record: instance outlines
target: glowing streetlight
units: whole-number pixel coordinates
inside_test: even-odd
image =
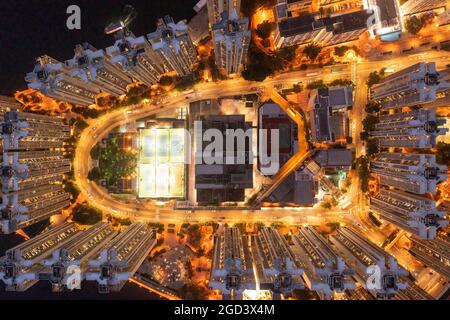
[[[354,50],[348,50],[345,55],[348,60],[352,61],[356,61],[356,54]]]

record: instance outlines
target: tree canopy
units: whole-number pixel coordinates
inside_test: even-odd
[[[275,24],[266,20],[262,23],[258,25],[255,31],[258,36],[263,40],[269,38],[271,34],[275,27]]]
[[[413,16],[406,20],[405,27],[409,33],[413,34],[417,34],[423,28],[424,24],[424,20],[417,17],[417,16]]]
[[[107,180],[108,185],[112,186],[116,186],[119,179],[124,177],[129,176],[135,173],[137,162],[137,156],[130,152],[126,152],[120,149],[116,138],[111,138],[108,142],[105,148],[101,154],[99,161],[99,166],[101,170],[101,177]]]
[[[320,53],[322,48],[318,45],[314,43],[309,43],[311,44],[306,45],[302,53],[312,61],[316,60]]]

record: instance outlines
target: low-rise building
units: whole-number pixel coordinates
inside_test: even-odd
[[[346,87],[328,88],[326,87],[317,89],[312,92],[310,102],[310,121],[312,140],[315,143],[333,143],[339,140],[345,140],[349,133],[349,122],[347,113],[345,108],[350,106],[353,104],[352,97],[352,88],[350,86]]]
[[[246,132],[253,127],[251,122],[245,122],[245,115],[210,115],[199,119],[202,124],[202,134],[209,129],[217,130],[223,134],[223,150],[216,150],[214,156],[221,160],[211,164],[205,162],[203,157],[205,149],[210,143],[206,141],[202,141],[202,145],[196,145],[195,186],[197,193],[197,202],[201,204],[218,204],[224,202],[240,202],[245,200],[245,188],[253,188],[253,160],[250,161],[251,149],[251,139],[246,138],[245,146],[238,146],[239,142],[234,144],[234,157],[227,157],[225,150],[225,145],[229,132],[226,130],[242,130]]]

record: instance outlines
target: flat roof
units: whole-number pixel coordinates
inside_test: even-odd
[[[183,128],[157,128],[139,130],[139,146],[140,148],[138,170],[138,190],[139,198],[183,198],[185,194],[185,133]]]
[[[327,31],[332,31],[334,34],[338,34],[356,30],[361,29],[367,28],[367,20],[373,15],[365,10],[354,12],[328,18],[325,18],[325,23],[327,27]]]
[[[383,21],[389,21],[393,19],[397,19],[398,17],[397,12],[398,14],[397,7],[397,0],[376,0],[376,3],[380,10],[380,19]]]
[[[325,150],[321,150],[317,152],[314,159],[323,167],[351,166],[352,162],[352,154],[351,150],[347,149],[329,149]]]
[[[313,14],[307,14],[292,18],[284,20],[279,23],[279,29],[281,36],[286,37],[294,36],[295,35],[309,32],[314,30],[313,24],[315,20],[314,17],[316,16]]]

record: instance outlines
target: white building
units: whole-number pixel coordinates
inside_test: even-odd
[[[222,12],[226,11],[230,17],[235,9],[239,16],[241,5],[241,0],[207,0],[207,4],[209,20],[210,25],[220,22]]]
[[[214,43],[216,63],[218,67],[225,75],[229,76],[233,74],[239,74],[247,59],[248,50],[251,38],[251,31],[248,29],[249,23],[248,17],[240,20],[235,10],[233,10],[230,17],[226,11],[222,13],[220,22],[216,23],[212,26],[212,31]]]
[[[436,146],[436,138],[440,135],[444,135],[449,129],[440,127],[445,124],[445,120],[437,117],[435,110],[427,110],[421,109],[413,111],[380,116],[380,122],[375,125],[375,130],[370,132],[371,138],[377,138],[381,147],[394,147],[417,148],[430,148]]]
[[[250,252],[249,239],[247,236],[242,236],[238,228],[225,228],[224,235],[216,235],[214,238],[214,245],[211,272],[209,283],[210,287],[215,290],[220,290],[225,300],[231,299],[238,300],[242,299],[244,290],[256,290],[256,285],[253,270],[253,265]]]
[[[111,61],[123,70],[131,77],[135,80],[143,83],[149,86],[158,82],[161,75],[165,72],[158,56],[154,53],[152,48],[144,36],[136,37],[131,34],[117,39],[114,45],[106,49],[107,54],[111,57]]]
[[[437,165],[435,154],[415,154],[393,153],[380,153],[375,160],[371,162],[371,172],[375,173],[379,176],[380,182],[383,185],[418,194],[432,193],[436,193],[437,184],[447,179],[447,166],[443,165]]]
[[[188,27],[184,20],[175,24],[173,20],[170,16],[165,16],[164,19],[159,19],[156,31],[147,35],[148,40],[151,44],[153,50],[157,55],[163,66],[165,72],[175,71],[179,77],[189,75],[192,73],[197,62],[197,53],[192,41],[188,33]]]
[[[299,232],[292,237],[295,247],[293,250],[304,271],[303,278],[306,284],[310,290],[316,291],[321,299],[332,299],[336,293],[342,293],[346,291],[355,289],[355,284],[349,277],[355,272],[346,266],[345,262],[339,254],[324,237],[319,234],[314,228],[307,226],[299,227]]]
[[[55,214],[60,214],[62,209],[69,206],[69,195],[64,190],[62,184],[64,174],[70,171],[70,159],[64,158],[63,147],[64,141],[70,137],[69,126],[64,124],[62,120],[58,118],[35,114],[12,111],[4,114],[4,119],[0,122],[3,146],[3,157],[0,165],[1,177],[0,226],[1,232],[8,234],[35,223],[46,219]]]
[[[370,209],[381,216],[381,218],[414,235],[422,239],[429,240],[434,239],[439,228],[445,227],[449,222],[445,220],[446,212],[437,210],[435,201],[428,199],[424,197],[411,194],[398,190],[381,190],[378,194],[370,198]]]
[[[28,88],[36,90],[47,96],[60,101],[65,101],[77,105],[87,106],[95,102],[95,97],[101,92],[97,87],[93,88],[91,85],[87,84],[80,79],[74,77],[69,74],[69,69],[62,63],[48,56],[41,56],[36,60],[33,72],[27,74],[25,79],[28,83]]]
[[[374,85],[370,90],[370,99],[379,102],[382,109],[398,108],[432,102],[436,100],[437,92],[441,91],[450,87],[449,83],[440,80],[446,75],[436,71],[436,62],[427,63],[421,62],[394,73],[383,78],[381,83]]]
[[[405,290],[407,285],[400,277],[407,275],[407,271],[399,267],[396,260],[388,253],[367,239],[353,228],[345,227],[340,227],[334,234],[330,236],[330,241],[338,251],[343,256],[349,267],[355,270],[355,279],[377,299],[391,299],[400,291]],[[379,270],[379,277],[377,283],[373,282],[373,274]]]
[[[378,36],[384,41],[392,41],[397,40],[400,38],[402,30],[402,24],[400,10],[398,0],[364,0],[364,7],[369,10],[373,11],[375,16],[374,17],[373,25],[368,26],[369,30],[373,36]]]
[[[98,50],[89,44],[85,42],[84,44],[76,46],[74,58],[65,62],[71,76],[78,78],[85,83],[111,95],[119,96],[126,93],[126,89],[131,80],[124,71],[116,67],[110,60],[103,50]]]
[[[260,231],[258,235],[253,236],[252,241],[252,251],[256,266],[256,270],[260,284],[260,288],[273,291],[274,299],[278,299],[282,296],[289,297],[294,289],[302,289],[304,285],[301,277],[303,272],[284,236],[278,233],[276,229],[272,227],[263,227]]]

